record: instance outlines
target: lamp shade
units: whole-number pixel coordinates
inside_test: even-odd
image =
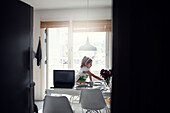
[[[87,40],[85,45],[81,46],[80,45],[79,51],[97,51],[97,48],[94,46],[90,44],[89,39],[87,36]]]

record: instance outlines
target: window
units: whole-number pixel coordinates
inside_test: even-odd
[[[104,68],[105,68],[105,64],[106,50],[106,32],[89,32],[86,34],[87,33],[81,33],[77,32],[79,33],[73,33],[73,68],[75,69],[79,69],[80,67],[81,61],[84,56],[87,56],[93,59],[93,66],[91,68],[92,71],[96,71],[101,69]],[[87,51],[86,53],[86,51],[82,52],[79,51],[79,47],[85,44],[87,39],[87,34],[88,34],[89,41],[91,45],[95,46],[97,49],[97,51],[95,52],[92,51],[92,52]]]
[[[48,31],[49,35],[48,37],[49,39],[49,45],[48,50],[49,54],[48,57],[50,66],[56,69],[68,69],[68,43],[69,43],[68,40],[68,28],[49,28],[49,33]]]
[[[41,28],[47,28],[48,33],[47,38],[47,54],[48,52],[47,57],[48,70],[47,68],[48,76],[47,74],[48,79],[47,84],[47,88],[53,86],[53,70],[69,69],[73,69],[77,72],[80,68],[82,58],[85,56],[91,57],[93,60],[93,65],[91,68],[91,70],[94,74],[99,75],[100,70],[103,68],[112,68],[108,65],[111,59],[109,58],[110,54],[110,50],[111,48],[110,43],[108,43],[111,37],[109,34],[111,33],[111,22],[109,21],[89,21],[90,25],[88,29],[85,21],[73,21],[72,24],[68,22],[64,21],[66,22],[42,22],[41,24]],[[87,35],[88,36],[90,44],[96,47],[97,51],[96,52],[92,52],[88,51],[89,52],[83,52],[79,51],[79,47],[85,44],[87,39]]]

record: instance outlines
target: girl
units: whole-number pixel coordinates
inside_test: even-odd
[[[82,58],[81,67],[80,65],[81,69],[79,71],[77,76],[76,77],[76,81],[79,82],[85,82],[89,75],[90,81],[92,81],[92,76],[97,79],[100,80],[104,80],[90,72],[90,68],[92,65],[92,59],[91,59],[88,57],[84,56],[83,60]]]

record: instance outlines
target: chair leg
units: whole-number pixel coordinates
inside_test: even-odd
[[[110,113],[110,109],[107,107],[105,107],[106,113]]]
[[[87,110],[86,113],[101,113],[101,111],[99,110]],[[82,113],[84,113],[83,111]]]
[[[70,98],[70,102],[73,103],[72,101],[74,98],[74,96],[71,96]]]
[[[86,113],[91,113],[91,110],[87,110]]]
[[[91,113],[101,113],[101,111],[99,110],[87,110],[86,113],[90,112]]]
[[[73,103],[74,103],[75,100],[79,98],[79,96],[75,96],[73,94],[70,98],[70,102]]]
[[[101,113],[101,111],[99,110],[95,110],[96,113]]]

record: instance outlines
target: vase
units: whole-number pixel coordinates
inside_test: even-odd
[[[107,86],[110,87],[110,77],[105,80]]]

